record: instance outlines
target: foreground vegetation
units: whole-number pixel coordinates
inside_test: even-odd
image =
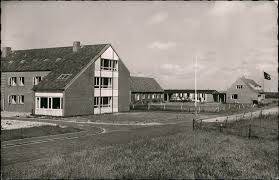
[[[211,178],[233,178],[240,179],[249,178],[273,179],[278,176],[278,143],[276,139],[270,138],[249,138],[221,133],[218,131],[210,131],[198,130],[192,131],[190,127],[183,132],[173,133],[171,135],[152,138],[147,137],[143,137],[131,142],[122,144],[108,145],[102,147],[92,144],[77,144],[72,153],[65,153],[57,152],[52,158],[43,160],[16,164],[7,166],[1,168],[3,178],[61,178],[65,179],[72,178],[137,178]],[[166,125],[160,128],[168,128]]]
[[[33,137],[43,136],[60,134],[76,132],[80,131],[81,130],[76,128],[70,127],[64,127],[48,125],[46,125],[42,126],[34,127],[17,129],[5,130],[1,130],[1,141],[6,141],[11,140],[28,138]]]

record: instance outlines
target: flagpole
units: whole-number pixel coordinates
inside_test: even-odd
[[[264,82],[265,76],[263,76],[263,91],[264,93]],[[263,75],[264,75],[264,69],[263,71]]]
[[[197,116],[197,81],[196,77],[197,69],[197,55],[195,58],[195,116]]]

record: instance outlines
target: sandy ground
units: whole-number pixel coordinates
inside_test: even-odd
[[[37,122],[28,121],[12,120],[5,120],[1,119],[1,130],[7,130],[14,129],[27,128],[41,126],[46,125],[50,125],[55,126],[57,125],[53,123]]]
[[[31,113],[21,112],[15,112],[1,111],[1,115],[2,119],[4,117],[25,117],[30,116]]]

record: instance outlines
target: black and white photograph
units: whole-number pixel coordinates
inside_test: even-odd
[[[278,137],[278,1],[1,1],[1,179],[279,179]]]

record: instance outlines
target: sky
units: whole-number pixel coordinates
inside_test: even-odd
[[[277,48],[278,44],[277,37],[278,30],[277,23],[277,3],[270,1],[266,2],[262,1],[257,2],[247,1],[213,1],[208,2],[190,1],[186,2],[180,1],[171,2],[165,1],[130,1],[126,2],[120,1],[115,2],[101,1],[96,2],[78,1],[71,2],[67,1],[33,1],[1,2],[1,47],[12,47],[12,50],[69,46],[73,45],[73,41],[80,41],[82,45],[109,43],[113,46],[130,71],[131,75],[154,77],[164,89],[194,89],[194,63],[196,58],[198,63],[197,74],[197,89],[208,89],[225,90],[239,77],[244,76],[253,79],[262,86],[263,82],[263,70],[271,75],[271,81],[265,80],[265,91],[278,91],[278,55]]]

